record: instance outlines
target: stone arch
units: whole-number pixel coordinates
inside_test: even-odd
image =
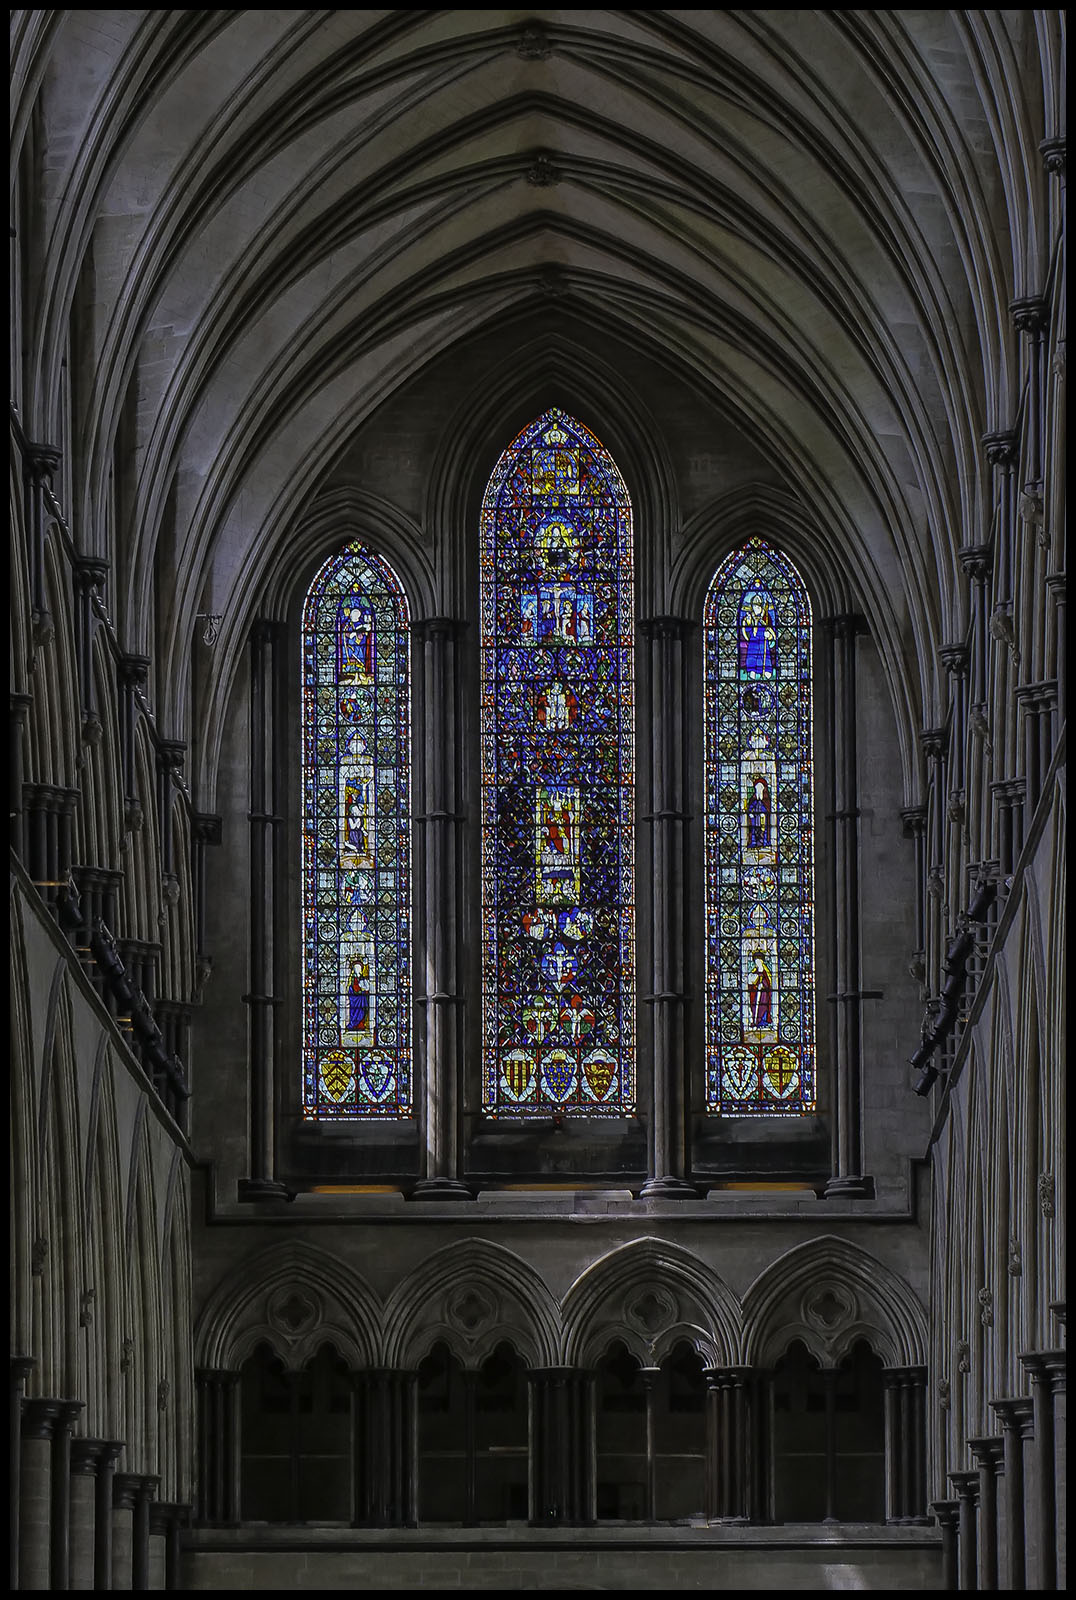
[[[444,1341],[467,1369],[479,1366],[500,1342],[507,1342],[531,1368],[556,1365],[561,1317],[547,1285],[530,1266],[508,1248],[482,1240],[464,1240],[442,1248],[408,1276],[389,1297],[385,1306],[386,1362],[392,1367],[414,1368],[439,1339]]]
[[[643,1364],[660,1363],[682,1339],[688,1341],[707,1364],[718,1366],[737,1363],[740,1340],[741,1318],[739,1302],[725,1283],[688,1249],[649,1236],[630,1243],[601,1257],[574,1281],[564,1300],[564,1360],[571,1365],[590,1367],[614,1339],[620,1339]]]
[[[128,1470],[158,1473],[159,1413],[163,1329],[162,1324],[160,1242],[153,1166],[150,1158],[148,1120],[143,1098],[134,1130],[128,1203],[127,1254],[128,1314],[123,1356],[127,1364],[128,1432]]]
[[[928,1340],[926,1312],[906,1284],[884,1263],[857,1245],[830,1234],[789,1249],[761,1273],[746,1293],[743,1304],[744,1328],[743,1358],[746,1365],[769,1367],[795,1337],[801,1339],[824,1367],[835,1367],[861,1338],[890,1366],[926,1365]]]
[[[216,1287],[199,1313],[194,1340],[196,1366],[235,1372],[259,1343],[267,1343],[288,1370],[300,1370],[323,1344],[332,1343],[356,1371],[381,1364],[381,1301],[358,1273],[322,1249],[297,1241],[288,1241],[256,1254],[240,1274],[229,1273]]]

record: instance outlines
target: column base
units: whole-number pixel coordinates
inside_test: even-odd
[[[244,1178],[238,1181],[236,1197],[240,1200],[257,1200],[275,1198],[288,1200],[294,1197],[284,1184],[276,1180]]]
[[[435,1201],[440,1200],[469,1201],[475,1198],[468,1186],[458,1180],[442,1177],[419,1179],[409,1199],[416,1201]]]
[[[683,1179],[668,1176],[649,1179],[639,1191],[639,1198],[699,1198],[699,1187]]]
[[[850,1176],[833,1176],[827,1182],[820,1198],[875,1198],[875,1185],[872,1177],[848,1175]]]

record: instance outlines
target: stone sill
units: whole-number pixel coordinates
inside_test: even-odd
[[[934,1525],[858,1523],[831,1525],[789,1523],[769,1525],[674,1523],[660,1525],[607,1522],[596,1526],[531,1527],[525,1523],[491,1523],[473,1527],[446,1525],[405,1528],[354,1528],[342,1523],[295,1525],[252,1523],[231,1527],[189,1529],[183,1535],[183,1547],[190,1553],[289,1550],[484,1550],[526,1548],[544,1550],[627,1547],[672,1549],[681,1547],[810,1548],[880,1549],[902,1547],[940,1548],[941,1535]]]

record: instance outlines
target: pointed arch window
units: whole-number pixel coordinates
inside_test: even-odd
[[[816,1105],[813,863],[812,626],[808,592],[791,560],[757,536],[729,555],[713,579],[705,603],[706,1103],[711,1114],[768,1115],[811,1112]]]
[[[564,1110],[619,1117],[634,1108],[634,613],[632,509],[623,480],[608,453],[587,427],[553,408],[521,432],[498,461],[483,500],[480,535],[482,808],[483,1104],[488,1114],[545,1115]]]
[[[400,580],[383,557],[352,542],[323,566],[308,592],[303,615],[302,700],[303,1116],[309,1120],[410,1116],[412,1098],[410,928],[410,678],[408,606]]]

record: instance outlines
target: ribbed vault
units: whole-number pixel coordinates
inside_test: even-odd
[[[504,10],[15,12],[12,188],[17,222],[39,205],[46,250],[25,284],[26,390],[19,402],[29,437],[49,439],[65,365],[87,375],[70,456],[84,466],[70,514],[79,550],[110,559],[118,634],[155,660],[151,696],[164,729],[185,728],[197,613],[224,618],[213,681],[205,687],[197,787],[211,807],[229,683],[255,606],[262,605],[298,528],[317,529],[319,496],[368,426],[441,358],[456,362],[492,329],[524,346],[566,321],[582,367],[620,339],[649,354],[695,402],[754,442],[811,525],[824,530],[882,649],[911,795],[917,780],[917,729],[934,721],[938,648],[964,630],[957,549],[980,540],[993,508],[980,437],[1016,414],[1008,301],[1040,290],[1044,192],[1037,141],[1060,112],[1042,99],[1059,49],[1060,13],[1023,11],[542,11],[529,20]],[[461,409],[481,402],[479,383],[459,395]]]

